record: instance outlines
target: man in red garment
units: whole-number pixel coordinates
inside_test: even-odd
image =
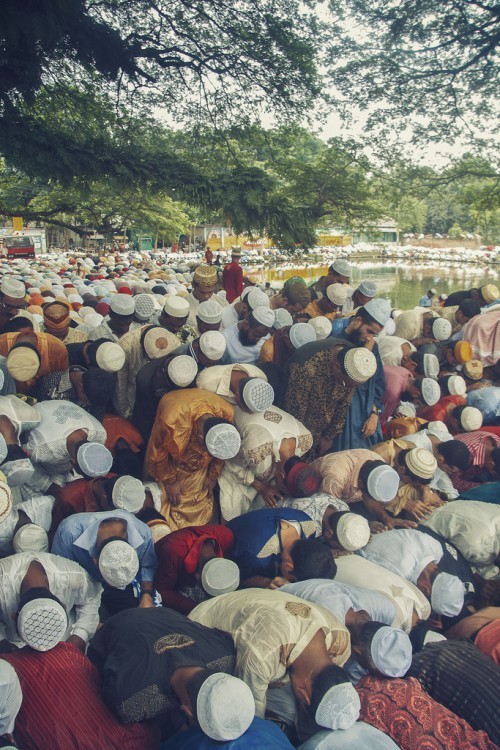
[[[241,256],[241,252],[240,248],[234,247],[232,249],[232,261],[226,265],[223,271],[223,287],[226,292],[226,300],[231,304],[234,300],[240,296],[243,290],[243,272],[239,262]]]

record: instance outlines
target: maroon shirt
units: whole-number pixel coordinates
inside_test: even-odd
[[[229,303],[231,303],[240,296],[243,290],[243,272],[241,266],[235,262],[230,262],[224,267],[223,274],[223,287],[226,292],[226,298]]]

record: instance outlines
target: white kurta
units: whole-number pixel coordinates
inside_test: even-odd
[[[366,546],[357,552],[357,554],[390,570],[416,585],[418,578],[426,566],[432,562],[439,563],[443,555],[442,545],[432,537],[415,529],[394,529],[374,535]]]

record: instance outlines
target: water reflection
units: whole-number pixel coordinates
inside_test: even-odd
[[[393,306],[406,309],[417,305],[420,297],[433,287],[441,294],[494,282],[498,279],[498,274],[495,270],[469,266],[455,267],[400,264],[359,262],[353,264],[352,286],[356,286],[362,279],[369,279],[376,282],[379,295],[387,297]],[[271,267],[245,267],[244,273],[255,282],[262,284],[269,280],[273,288],[280,288],[287,279],[295,275],[300,275],[310,284],[326,273],[327,266],[299,265],[292,266],[289,262]]]

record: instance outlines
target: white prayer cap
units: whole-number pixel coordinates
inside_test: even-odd
[[[12,507],[13,503],[12,498],[12,492],[10,487],[6,481],[0,480],[0,524],[4,522],[10,514]]]
[[[481,428],[483,421],[483,416],[481,411],[475,407],[466,406],[461,413],[460,418],[460,422],[462,429],[468,432],[479,430]]]
[[[181,296],[175,295],[167,295],[164,304],[164,312],[173,317],[180,318],[184,318],[188,316],[190,308],[188,301]]]
[[[69,295],[68,296],[68,301],[71,303],[75,303],[82,304],[84,300],[83,299],[79,294],[71,294]]]
[[[34,378],[38,372],[41,362],[39,353],[32,345],[19,344],[13,346],[7,357],[6,365],[10,375],[16,380],[21,382],[25,382]]]
[[[450,395],[456,395],[465,396],[467,392],[466,382],[461,376],[457,375],[452,375],[448,378],[447,385]]]
[[[2,281],[0,287],[0,292],[5,295],[17,299],[25,297],[26,293],[26,289],[24,283],[15,279],[11,277],[5,277]]]
[[[423,399],[426,404],[430,406],[435,405],[439,400],[441,396],[441,390],[439,385],[436,380],[429,377],[424,377],[420,383],[420,387]]]
[[[23,605],[19,613],[17,621],[17,629],[20,637],[26,644],[35,650],[44,652],[53,648],[64,638],[68,625],[67,613],[61,603],[49,598],[41,597],[32,600]]]
[[[376,373],[377,367],[377,362],[374,354],[368,349],[364,347],[357,347],[348,349],[343,361],[344,368],[348,377],[356,383],[360,384],[364,383],[368,380]]]
[[[315,332],[308,323],[298,323],[291,326],[288,334],[291,342],[294,348],[298,349],[305,344],[316,340],[316,334]]]
[[[222,318],[222,311],[223,309],[221,305],[212,299],[200,303],[196,312],[196,316],[203,322],[210,324],[216,324],[221,322]]]
[[[133,581],[137,574],[140,566],[138,556],[136,550],[127,542],[123,540],[112,539],[110,542],[106,543],[99,554],[98,565],[101,574],[103,578],[111,587],[123,590]]]
[[[436,355],[428,353],[425,353],[423,359],[423,368],[425,377],[428,378],[437,379],[440,369],[439,361]]]
[[[399,629],[388,626],[385,626],[378,629],[372,638],[371,647],[371,656],[374,663],[379,672],[388,677],[398,678],[404,676],[411,665],[412,659],[412,646],[408,635]]]
[[[39,525],[33,523],[29,523],[20,527],[15,534],[12,541],[13,548],[16,553],[23,552],[49,552],[49,545],[47,532]]]
[[[275,318],[274,313],[270,308],[260,305],[252,310],[252,315],[257,322],[261,325],[269,328],[273,327]]]
[[[268,296],[261,290],[256,287],[251,288],[246,298],[246,302],[254,311],[257,307],[261,307],[270,308],[270,300]]]
[[[209,676],[202,684],[197,696],[196,715],[201,729],[205,735],[218,742],[238,739],[249,727],[255,716],[255,702],[250,688],[240,679],[222,672],[218,672]]]
[[[272,404],[274,400],[274,390],[270,384],[261,378],[253,377],[244,384],[242,392],[242,399],[246,407],[253,413],[262,412],[269,408]]]
[[[145,293],[141,293],[133,297],[135,304],[135,314],[138,320],[143,321],[148,321],[155,311],[156,308],[155,303],[154,296]]]
[[[3,387],[5,382],[5,377],[4,373],[2,369],[0,369],[0,391]]]
[[[200,350],[206,357],[212,361],[219,361],[223,356],[226,350],[226,341],[224,335],[218,331],[207,331],[200,336],[199,341]]]
[[[447,639],[443,634],[430,630],[428,630],[425,635],[423,645],[430,643],[438,642],[442,641],[446,641]]]
[[[377,466],[369,472],[366,482],[366,488],[368,493],[373,499],[383,503],[391,502],[396,496],[400,482],[398,473],[392,468],[386,464]]]
[[[236,428],[232,424],[223,423],[215,425],[208,430],[205,439],[206,448],[209,454],[216,458],[223,460],[227,460],[232,458],[237,455],[241,445],[241,438]]]
[[[343,276],[350,277],[352,272],[352,268],[350,264],[346,260],[342,259],[337,259],[332,263],[331,268],[337,273]]]
[[[287,326],[291,326],[293,323],[293,319],[290,313],[284,308],[279,308],[274,311],[275,318],[273,326],[276,330],[280,329]]]
[[[184,388],[192,383],[198,373],[198,367],[194,358],[187,355],[178,355],[172,359],[168,365],[167,372],[170,379],[177,386]]]
[[[349,552],[354,552],[366,546],[370,539],[370,529],[368,521],[359,514],[349,512],[342,515],[337,523],[336,530],[336,535],[339,542],[344,549]]]
[[[341,729],[348,729],[356,722],[359,717],[361,705],[359,697],[353,685],[349,682],[344,682],[333,686],[326,692],[318,706],[315,716],[316,723],[321,726],[334,730]]]
[[[431,590],[431,605],[432,609],[436,614],[449,617],[457,616],[462,610],[464,603],[464,586],[461,580],[457,577],[441,571],[435,578]]]
[[[21,707],[23,698],[21,686],[17,674],[11,664],[4,659],[0,659],[0,736],[13,733],[17,715]]]
[[[314,330],[316,335],[316,340],[321,340],[326,338],[331,335],[332,331],[332,324],[330,320],[324,316],[317,316],[317,317],[310,319],[307,324],[311,326]]]
[[[115,507],[121,509],[126,510],[133,514],[138,513],[143,507],[146,497],[144,486],[140,480],[129,475],[118,477],[112,489],[112,502]]]
[[[395,334],[396,325],[395,321],[393,318],[389,318],[383,328],[383,329],[382,333],[387,336],[391,336]]]
[[[452,327],[451,322],[444,318],[439,317],[434,320],[432,324],[432,334],[434,338],[438,341],[445,341],[451,336],[452,332]]]
[[[104,320],[103,316],[95,312],[93,312],[85,316],[85,321],[86,325],[90,326],[92,329],[98,327]],[[124,295],[119,295],[122,296]]]
[[[113,457],[111,453],[105,446],[100,443],[94,442],[86,442],[80,446],[77,452],[77,463],[83,474],[89,477],[94,478],[104,476],[110,472],[113,461]]]
[[[342,306],[346,302],[347,296],[347,290],[346,286],[339,283],[334,283],[329,285],[326,289],[326,295],[329,300],[333,304],[337,306]]]
[[[126,357],[124,350],[118,343],[107,341],[99,345],[95,353],[96,364],[101,369],[107,372],[116,372],[124,366]]]
[[[0,465],[4,461],[8,454],[8,448],[4,437],[0,432]]]
[[[391,316],[391,306],[387,299],[377,298],[376,299],[372,299],[364,306],[364,310],[380,325],[385,326]]]
[[[201,582],[204,589],[209,595],[213,597],[234,591],[238,588],[240,581],[240,576],[239,569],[235,562],[227,559],[217,557],[210,560],[203,566],[201,577]]]
[[[146,355],[151,359],[153,359],[168,355],[180,345],[179,339],[171,332],[160,326],[155,326],[147,330],[143,337],[142,344]]]
[[[125,317],[133,315],[135,311],[135,303],[133,297],[127,294],[116,294],[112,296],[110,303],[110,310],[114,313]]]
[[[423,448],[415,447],[406,454],[405,459],[406,467],[417,477],[425,480],[432,479],[437,469],[437,462],[433,454],[429,451]]]
[[[363,295],[371,298],[375,297],[377,291],[376,282],[365,280],[360,283],[358,287],[358,291]]]

